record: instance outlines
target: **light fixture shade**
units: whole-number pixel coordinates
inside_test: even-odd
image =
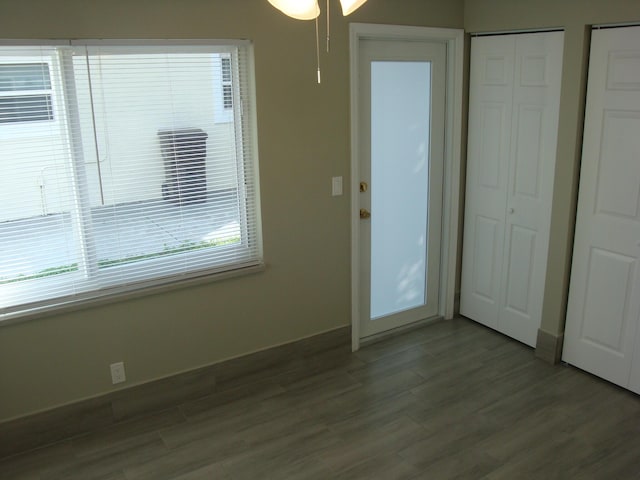
[[[352,13],[365,3],[368,0],[340,0],[343,12],[343,16],[346,16]]]
[[[319,16],[320,10],[317,0],[268,0],[272,5],[291,18],[302,20],[312,20]]]

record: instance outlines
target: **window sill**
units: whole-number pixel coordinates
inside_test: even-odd
[[[0,316],[0,328],[45,317],[73,312],[80,310],[116,303],[177,290],[184,289],[233,278],[264,272],[266,268],[265,263],[261,262],[256,264],[223,272],[204,274],[196,277],[172,281],[155,285],[142,285],[136,288],[130,288],[125,291],[120,291],[91,298],[63,301],[59,303],[10,313]]]

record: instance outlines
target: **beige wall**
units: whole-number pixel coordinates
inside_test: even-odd
[[[560,27],[565,29],[565,40],[556,168],[553,200],[551,229],[542,323],[542,330],[555,335],[562,333],[564,328],[575,215],[581,145],[590,26],[596,24],[640,22],[640,0],[465,0],[465,30],[472,33]]]
[[[0,36],[7,38],[249,38],[255,43],[260,166],[265,260],[268,268],[263,273],[45,318],[0,327],[0,421],[111,391],[109,363],[125,361],[129,386],[349,324],[350,318],[349,190],[341,197],[330,197],[330,176],[342,175],[349,184],[349,102],[348,23],[338,13],[337,2],[332,0],[332,53],[323,55],[323,85],[315,84],[314,23],[293,21],[280,14],[263,0],[0,0]],[[463,18],[462,0],[371,0],[347,21],[462,28]]]

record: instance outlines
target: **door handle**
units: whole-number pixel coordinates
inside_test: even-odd
[[[369,219],[371,216],[371,214],[367,209],[361,208],[359,212],[360,218],[363,219]]]

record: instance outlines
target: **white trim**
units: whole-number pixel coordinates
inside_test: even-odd
[[[564,27],[551,27],[547,28],[520,29],[516,30],[493,31],[483,32],[470,32],[470,37],[498,36],[504,35],[523,34],[539,33],[556,32],[563,32],[565,31]]]
[[[54,46],[67,46],[71,45],[70,40],[66,39],[46,39],[42,40],[34,39],[6,39],[2,38],[4,39],[0,39],[0,46],[23,46],[27,47]]]
[[[172,45],[179,46],[189,45],[200,46],[245,46],[253,44],[250,40],[246,39],[70,39],[18,39],[2,38],[0,41],[0,46],[103,46],[107,45],[120,46],[151,46],[155,45],[164,46]]]
[[[128,286],[122,286],[115,288],[108,294],[99,294],[88,292],[86,297],[71,299],[61,299],[56,303],[48,305],[36,305],[29,308],[0,315],[0,328],[40,318],[54,314],[62,314],[134,299],[143,297],[206,284],[252,274],[260,273],[266,270],[266,265],[262,260],[234,267],[227,270],[195,273],[191,276],[184,276],[180,279],[171,276],[169,279],[144,282],[132,288]]]
[[[446,319],[453,319],[454,309],[459,213],[462,134],[463,60],[464,31],[460,29],[402,26],[354,23],[350,25],[350,79],[351,111],[351,298],[352,351],[358,350],[360,345],[359,298],[360,293],[359,278],[360,265],[358,252],[360,242],[358,225],[359,219],[358,211],[359,177],[359,156],[357,136],[359,123],[358,112],[358,69],[360,40],[367,39],[388,40],[392,39],[405,40],[440,41],[447,44],[447,81],[443,207],[439,314]]]
[[[606,29],[615,28],[620,28],[635,27],[640,26],[640,22],[638,21],[633,21],[629,22],[618,23],[606,24],[602,24],[592,25],[591,29],[594,30]]]
[[[77,45],[84,46],[175,46],[247,46],[252,44],[249,40],[229,39],[231,40],[219,39],[129,39],[73,39],[68,42],[73,46]]]

